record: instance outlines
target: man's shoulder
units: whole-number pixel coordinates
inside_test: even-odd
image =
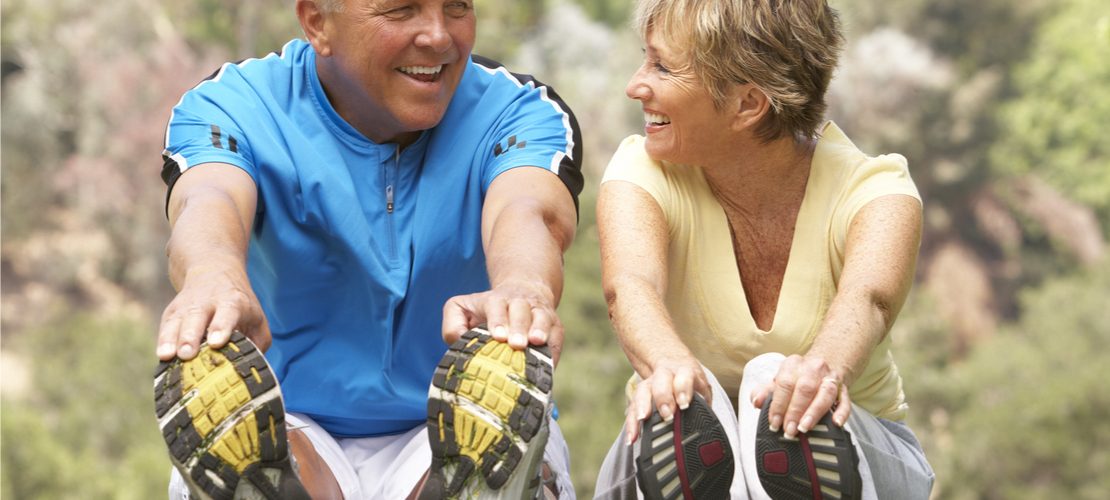
[[[260,92],[271,93],[280,87],[287,87],[293,83],[311,58],[311,46],[302,40],[296,39],[289,42],[280,49],[262,56],[226,62],[188,91],[187,94],[204,94],[210,98],[228,94],[240,100],[245,92]]]
[[[476,54],[471,54],[471,69],[477,70],[467,73],[479,82],[488,86],[502,86],[519,89],[524,88],[532,89],[541,88],[551,88],[546,83],[542,82],[531,74],[512,70],[502,63],[493,59]]]

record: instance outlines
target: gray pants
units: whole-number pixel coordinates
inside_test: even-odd
[[[855,404],[846,427],[850,432],[859,457],[864,500],[908,499],[928,500],[934,480],[934,474],[916,437],[905,424],[876,417]],[[740,416],[736,412],[724,390],[711,372],[705,371],[713,390],[712,409],[725,428],[733,449],[733,456],[739,458],[730,494],[733,499],[770,500],[759,481],[755,461],[755,433],[760,411],[749,403],[752,391],[768,384],[775,376],[784,356],[776,353],[760,355],[746,365],[739,396]],[[600,470],[595,491],[595,499],[627,499],[642,498],[636,483],[633,452],[633,446],[624,444],[623,430],[607,455]]]

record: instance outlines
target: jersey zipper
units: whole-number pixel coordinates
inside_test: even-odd
[[[393,218],[394,204],[394,184],[400,164],[401,149],[399,145],[395,151],[392,172],[388,162],[385,168],[385,190],[388,231],[390,255],[391,259],[396,260],[397,258],[396,237]]]

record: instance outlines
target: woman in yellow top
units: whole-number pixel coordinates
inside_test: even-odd
[[[902,423],[907,409],[888,334],[911,286],[920,238],[922,206],[903,156],[870,157],[860,152],[835,124],[824,121],[825,95],[843,41],[836,12],[821,0],[639,0],[635,24],[645,42],[645,59],[625,91],[644,108],[645,135],[625,139],[607,167],[598,204],[604,287],[614,328],[634,369],[625,429],[606,459],[597,484],[598,498],[635,498],[637,486],[646,498],[820,498],[822,494],[843,498],[928,498],[934,476],[913,433]]]

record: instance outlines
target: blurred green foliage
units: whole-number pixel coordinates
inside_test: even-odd
[[[938,498],[971,499],[1053,498],[1090,499],[1105,498],[1110,489],[1110,476],[1104,473],[1110,465],[1110,427],[1105,421],[1110,412],[1110,393],[1104,389],[1110,370],[1105,361],[1110,347],[1110,316],[1105,312],[1110,280],[1110,266],[1101,266],[1088,273],[1076,273],[1051,279],[1040,287],[1024,291],[1021,302],[1025,311],[1020,321],[1006,327],[998,335],[977,345],[966,359],[953,363],[935,344],[940,331],[929,327],[926,309],[918,302],[895,329],[895,354],[899,360],[911,406],[911,425],[921,438],[938,476],[937,493]]]
[[[156,362],[153,356],[152,325],[147,321],[97,317],[89,314],[64,315],[24,333],[14,340],[6,336],[4,350],[14,350],[33,362],[27,364],[33,386],[16,401],[3,394],[2,447],[2,497],[8,499],[88,499],[92,498],[143,499],[165,497],[170,464],[154,418],[151,379]]]
[[[1110,93],[1102,91],[1110,81],[1110,12],[1105,3],[1097,0],[1068,0],[1059,3],[1055,14],[1037,28],[1030,53],[1014,70],[1016,95],[999,109],[1000,122],[1004,124],[1002,139],[991,148],[992,162],[998,173],[1006,175],[1035,173],[1073,199],[1096,209],[1104,231],[1110,231],[1110,141],[1106,137],[1107,118],[1110,114]]]

